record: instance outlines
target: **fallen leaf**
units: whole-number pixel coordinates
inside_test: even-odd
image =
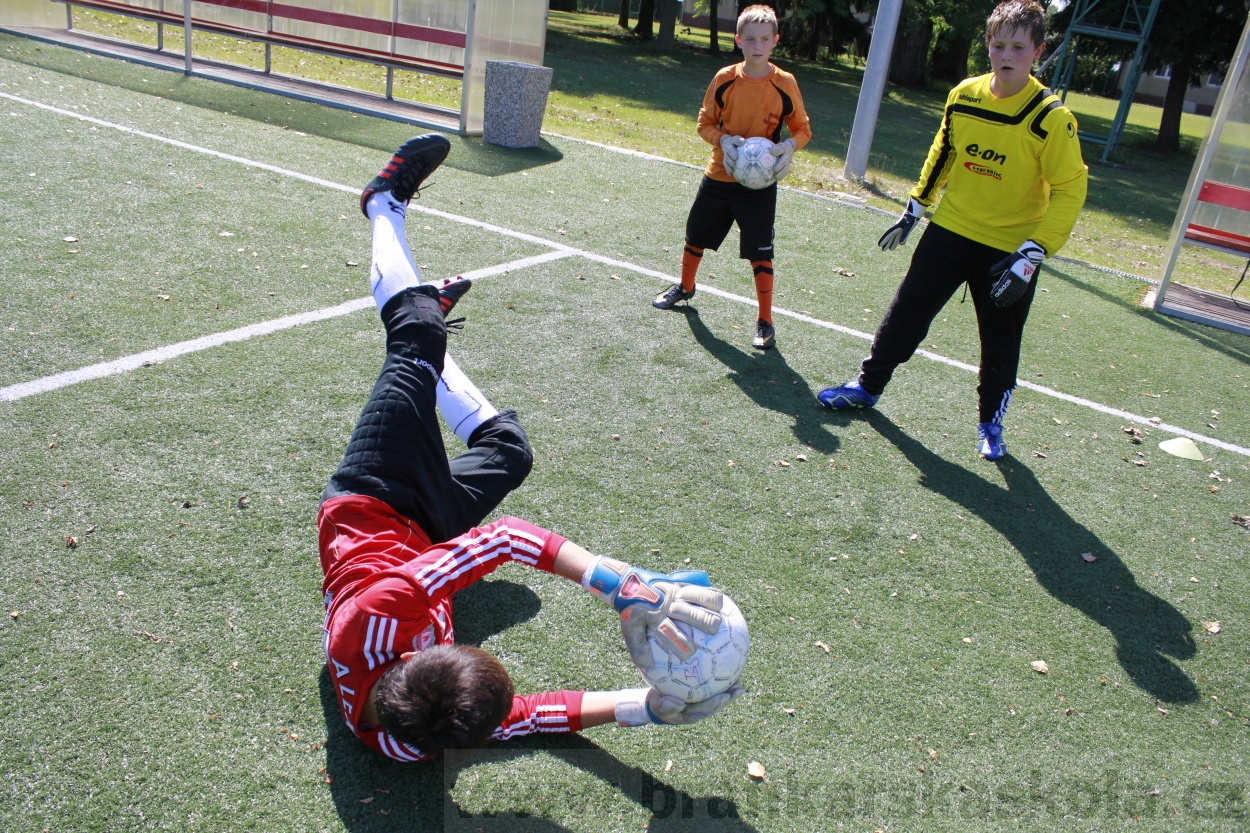
[[[1156,701],[1156,708],[1158,712],[1165,716],[1171,713],[1166,709],[1159,705],[1160,701]]]
[[[823,649],[826,654],[830,653],[831,651],[830,647],[822,642],[818,641],[814,643],[814,647],[819,647]]]
[[[615,441],[619,441],[620,439],[620,435],[618,434],[611,434],[611,439]]]
[[[226,231],[222,231],[217,235],[220,237],[230,237],[235,236],[233,232]]]
[[[1250,530],[1250,516],[1246,516],[1230,515],[1232,522],[1245,528]]]
[[[1092,563],[1096,561],[1097,557],[1090,552],[1086,552],[1081,554],[1081,558],[1088,563]]]
[[[972,644],[973,640],[968,637],[962,638],[962,642],[966,644]]]
[[[806,462],[808,458],[803,454],[797,454],[795,460],[801,462]]]
[[[373,803],[375,797],[371,796],[364,799],[360,800],[360,803],[365,805]]]
[[[360,265],[359,262],[349,260],[344,262],[347,267],[355,267]]]
[[[753,761],[748,764],[748,774],[752,779],[761,780],[766,776],[766,771],[764,766],[760,762]]]
[[[237,507],[240,509],[245,509],[250,503],[250,499],[245,495],[239,498],[237,502]]]
[[[62,238],[63,241],[68,243],[79,242],[79,238],[75,236],[70,235]]]
[[[1161,795],[1160,791],[1156,789],[1151,790],[1146,792],[1145,795],[1151,797],[1157,797]]]
[[[1204,621],[1202,624],[1204,629],[1211,634],[1216,634],[1220,633],[1222,629],[1219,621]]]
[[[1036,672],[1043,675],[1049,673],[1049,666],[1044,660],[1038,660],[1031,662],[1031,668]]]
[[[939,754],[935,749],[930,748],[928,751],[928,755],[930,759],[939,759]]]
[[[792,708],[787,708],[783,707],[782,710],[788,715],[794,715],[796,710]]]
[[[1032,455],[1036,458],[1047,459],[1047,455],[1039,451],[1034,451]]]
[[[664,770],[666,773],[671,771],[673,767],[673,761],[669,759],[666,763]]]
[[[71,535],[65,535],[65,541],[67,548],[72,549],[76,549],[79,545],[79,539]]]
[[[17,611],[14,611],[9,614],[12,619],[14,619],[18,618],[21,614]]]
[[[782,460],[777,463],[781,467],[790,467],[791,463],[790,462],[785,460]]]

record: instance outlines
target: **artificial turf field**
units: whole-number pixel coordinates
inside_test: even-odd
[[[813,393],[851,376],[908,260],[874,248],[888,217],[793,192],[779,198],[777,307],[778,350],[752,351],[751,280],[731,241],[704,260],[702,289],[688,310],[660,313],[647,303],[675,271],[698,170],[552,137],[537,151],[510,151],[462,138],[409,215],[409,239],[427,278],[479,273],[450,351],[499,407],[517,408],[537,451],[534,473],[500,508],[652,570],[701,567],[741,605],[753,628],[746,698],[694,728],[594,729],[582,735],[526,739],[442,764],[401,765],[374,756],[343,728],[324,670],[314,512],[382,359],[381,325],[365,297],[370,237],[354,196],[411,128],[85,56],[0,36],[0,410],[6,430],[0,446],[0,740],[0,829],[8,831],[757,830],[1245,830],[1250,824],[1247,766],[1250,708],[1250,536],[1229,518],[1250,515],[1250,339],[1141,312],[1142,281],[1060,261],[1045,269],[1026,335],[1019,390],[1007,421],[1010,457],[996,465],[975,457],[975,373],[923,356],[902,367],[876,411],[845,414],[820,409]],[[458,598],[459,637],[502,656],[520,691],[638,685],[610,612],[557,577],[508,566]],[[930,355],[976,365],[972,305],[952,300],[924,343]],[[1178,460],[1157,449],[1171,428],[1198,434],[1207,462]],[[130,368],[63,385],[60,375],[114,360]],[[295,325],[232,340],[213,336],[304,314]],[[747,778],[749,761],[765,765],[764,780]]]

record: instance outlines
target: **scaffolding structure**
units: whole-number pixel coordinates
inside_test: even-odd
[[[1072,21],[1052,59],[1054,68],[1050,88],[1066,101],[1074,73],[1080,42],[1083,37],[1115,41],[1131,45],[1135,51],[1129,64],[1119,105],[1109,132],[1103,135],[1082,130],[1079,135],[1082,141],[1103,145],[1100,162],[1107,162],[1119,142],[1143,69],[1148,51],[1148,39],[1162,0],[1127,0],[1118,27],[1089,22],[1091,17],[1104,0],[1075,0]]]

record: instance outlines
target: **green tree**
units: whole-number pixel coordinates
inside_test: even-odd
[[[1188,0],[1163,0],[1149,40],[1150,48],[1146,69],[1153,70],[1170,66],[1172,70],[1154,148],[1163,152],[1179,151],[1180,125],[1184,99],[1188,88],[1199,85],[1210,73],[1224,72],[1233,57],[1239,36],[1246,23],[1248,6],[1245,0],[1207,0],[1203,2]]]

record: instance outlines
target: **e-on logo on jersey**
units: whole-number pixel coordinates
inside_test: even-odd
[[[999,153],[992,149],[981,149],[975,142],[965,147],[965,152],[972,158],[964,163],[964,167],[971,172],[983,176],[987,176],[998,180],[1002,179],[1001,173],[988,165],[1005,165],[1007,158],[1005,154]],[[989,164],[979,164],[978,160]]]

